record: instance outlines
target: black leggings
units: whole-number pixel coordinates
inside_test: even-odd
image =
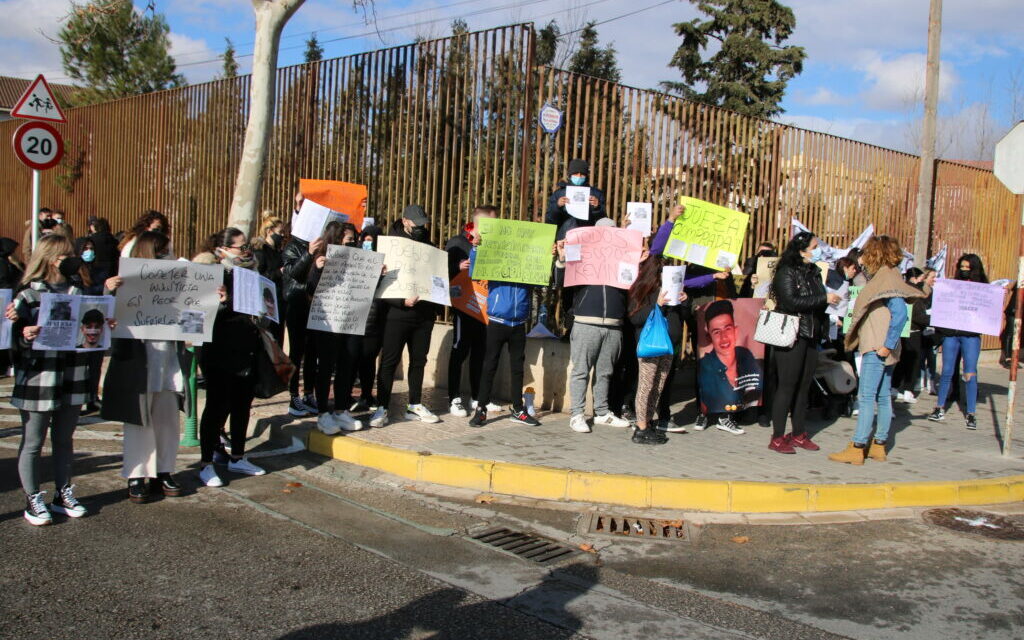
[[[627,320],[622,326],[622,347],[610,382],[609,395],[609,404],[612,412],[618,414],[623,407],[633,409],[637,390],[637,383],[639,374],[638,365],[639,361],[636,356],[636,328]]]
[[[453,321],[453,339],[448,368],[448,393],[450,401],[461,397],[461,385],[463,365],[467,358],[469,359],[469,369],[470,389],[473,399],[478,399],[486,349],[487,325],[470,317],[462,312],[455,311]]]
[[[410,313],[398,313],[390,312],[385,323],[380,367],[378,374],[378,403],[385,409],[389,408],[395,373],[401,360],[403,350],[408,347],[409,358],[407,376],[409,390],[408,395],[408,405],[421,404],[423,379],[434,321],[434,316],[423,316]]]
[[[314,392],[316,377],[316,366],[317,360],[315,347],[311,344],[312,337],[306,328],[308,320],[309,305],[298,302],[293,302],[287,305],[286,314],[286,321],[289,343],[289,357],[296,368],[289,385],[289,389],[292,396],[299,395],[299,377],[302,376],[303,390],[306,395]]]
[[[901,353],[900,358],[893,371],[892,388],[897,389],[901,392],[913,392],[920,377],[920,363],[922,346],[921,331],[911,331],[909,338],[901,338]]]
[[[671,404],[672,406],[672,389],[675,376],[680,364],[681,354],[681,346],[676,346],[673,355],[658,402],[657,411],[657,416],[660,421],[669,421],[672,417]],[[700,406],[698,396],[698,407]],[[637,363],[639,362],[634,358]]]
[[[309,331],[316,349],[318,363],[315,390],[315,394],[318,412],[322,414],[330,411],[329,400],[332,378],[334,382],[334,411],[347,411],[353,402],[351,394],[357,362],[361,354],[363,336],[333,333],[315,330]]]
[[[381,351],[382,341],[379,333],[373,332],[362,337],[360,353],[358,364],[358,371],[361,393],[360,398],[368,403],[373,396],[373,387],[377,366],[377,359]]]
[[[805,433],[805,421],[808,408],[809,393],[818,357],[818,353],[814,343],[807,338],[799,337],[794,345],[787,349],[772,347],[772,358],[775,364],[777,387],[772,406],[773,436],[778,437],[785,435],[787,415],[791,417],[792,433],[795,436]]]
[[[486,327],[486,354],[483,366],[483,372],[478,399],[479,407],[485,408],[490,401],[493,384],[504,344],[508,346],[510,370],[509,385],[509,400],[515,413],[522,411],[523,407],[522,393],[523,389],[526,336],[526,324],[514,326],[505,325],[492,321]]]
[[[249,420],[254,394],[255,378],[237,376],[223,370],[206,368],[204,372],[206,376],[206,403],[200,422],[201,459],[204,464],[212,461],[214,452],[219,446],[219,437],[230,416],[231,457],[238,458],[244,454]]]

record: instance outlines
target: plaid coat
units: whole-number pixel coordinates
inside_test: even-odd
[[[63,288],[36,281],[18,293],[14,300],[15,309],[19,317],[13,326],[12,348],[15,353],[15,382],[11,400],[12,406],[25,411],[46,412],[72,406],[81,406],[90,400],[88,358],[87,354],[70,351],[48,351],[33,350],[31,343],[22,336],[22,329],[27,326],[34,326],[38,320],[38,311],[42,293],[47,292],[81,295],[81,291],[74,287]]]

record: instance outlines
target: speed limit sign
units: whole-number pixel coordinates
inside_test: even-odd
[[[38,121],[31,121],[24,124],[16,130],[12,142],[15,154],[23,164],[34,170],[46,170],[58,164],[62,157],[64,149],[61,135],[54,127],[47,123]]]

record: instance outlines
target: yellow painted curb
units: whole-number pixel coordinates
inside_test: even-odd
[[[335,459],[386,472],[410,480],[522,497],[621,505],[630,507],[741,513],[829,512],[928,506],[969,506],[1024,501],[1024,475],[972,480],[859,484],[832,484],[782,483],[655,477],[571,470],[426,453],[369,442],[353,436],[327,436],[313,429],[309,434],[307,443],[309,451]]]

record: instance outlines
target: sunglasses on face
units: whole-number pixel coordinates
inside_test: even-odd
[[[236,250],[241,252],[245,252],[251,250],[251,243],[244,243],[246,244],[224,247],[227,249]]]

